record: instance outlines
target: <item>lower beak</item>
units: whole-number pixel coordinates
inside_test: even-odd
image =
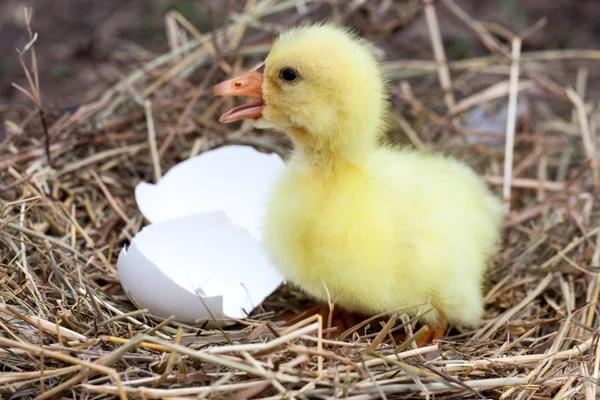
[[[229,80],[224,81],[215,86],[213,90],[215,96],[245,96],[261,99],[258,101],[247,104],[231,109],[220,117],[219,121],[223,123],[227,123],[243,119],[259,119],[262,115],[263,102],[262,95],[263,69],[262,67],[257,70]]]

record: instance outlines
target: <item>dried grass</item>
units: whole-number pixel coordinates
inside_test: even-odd
[[[513,56],[483,25],[469,18],[452,0],[443,0],[442,5],[487,45],[494,56],[446,63],[438,36],[432,38],[437,60],[399,60],[386,63],[401,120],[395,136],[408,143],[460,156],[475,166],[510,203],[502,252],[492,261],[487,290],[486,324],[476,331],[453,330],[442,343],[418,349],[397,347],[387,338],[394,319],[368,335],[362,327],[343,341],[323,339],[321,322],[311,320],[285,332],[278,323],[284,313],[301,309],[306,301],[299,293],[283,287],[249,318],[220,331],[203,324],[189,326],[151,316],[146,310],[136,310],[123,294],[117,278],[116,255],[145,223],[134,202],[133,189],[138,182],[152,180],[180,161],[208,149],[231,143],[241,143],[286,155],[288,143],[281,135],[259,132],[244,123],[236,131],[215,122],[226,100],[211,97],[211,84],[259,61],[270,48],[262,40],[288,25],[327,11],[347,17],[357,10],[357,4],[331,6],[320,1],[248,1],[242,13],[231,15],[229,26],[206,35],[198,32],[176,12],[166,17],[172,51],[124,73],[123,79],[96,101],[80,106],[73,114],[47,114],[50,143],[46,151],[44,123],[34,117],[44,114],[38,91],[32,110],[18,108],[5,110],[7,137],[0,144],[0,351],[2,362],[0,392],[7,398],[97,397],[182,398],[310,398],[347,397],[354,399],[432,397],[441,398],[597,399],[600,357],[598,301],[600,290],[600,229],[597,199],[598,124],[600,115],[596,104],[585,99],[585,79],[574,89],[554,71],[565,61],[598,60],[598,51],[576,50],[521,53],[513,36]],[[464,127],[465,112],[510,94],[509,146],[511,177],[504,179],[501,150],[465,144],[464,135],[503,136]],[[439,32],[434,4],[425,1],[430,32]],[[527,117],[516,120],[517,96],[528,103]],[[495,82],[482,88],[477,82],[479,77],[497,77]],[[421,78],[439,75],[441,86]],[[188,77],[199,78],[200,84],[191,84]],[[392,2],[382,1],[380,8],[390,7]]]

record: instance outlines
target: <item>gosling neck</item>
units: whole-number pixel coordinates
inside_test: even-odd
[[[351,164],[359,167],[364,165],[375,150],[377,146],[377,134],[358,134],[354,132],[336,133],[328,135],[317,135],[300,128],[291,128],[288,132],[295,145],[295,154],[309,163],[314,167],[328,169],[337,165],[346,164]]]

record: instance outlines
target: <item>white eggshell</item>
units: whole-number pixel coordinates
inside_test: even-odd
[[[262,238],[261,225],[266,209],[266,198],[284,165],[283,161],[278,155],[260,153],[250,146],[225,146],[201,154],[175,166],[162,177],[156,185],[143,182],[137,185],[135,193],[137,203],[143,215],[152,223],[156,223],[209,211],[222,211],[237,225],[248,230],[259,242]]]
[[[282,276],[271,263],[256,239],[236,224],[221,211],[191,216],[153,224],[146,227],[135,236],[128,250],[122,249],[118,259],[118,268],[121,282],[127,295],[136,303],[144,307],[157,316],[164,317],[175,315],[176,319],[183,322],[192,323],[200,319],[211,318],[207,306],[215,318],[244,318],[283,282]],[[181,183],[185,185],[193,185],[194,181]]]

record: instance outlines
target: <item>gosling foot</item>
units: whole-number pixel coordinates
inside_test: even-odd
[[[367,318],[347,311],[335,306],[331,310],[328,304],[320,304],[301,313],[289,316],[285,321],[285,326],[291,326],[305,319],[318,314],[322,317],[324,332],[326,338],[339,339],[342,334]],[[441,321],[435,324],[428,325],[429,330],[415,340],[417,347],[423,347],[432,344],[435,340],[440,340],[444,337],[447,327],[446,321]],[[404,332],[393,333],[395,343],[403,343],[407,338]]]
[[[427,332],[416,340],[417,347],[423,347],[434,343],[434,341],[438,341],[443,338],[447,329],[447,321],[443,320],[437,323],[432,325],[428,325],[429,329]]]
[[[314,315],[319,315],[322,317],[325,336],[329,338],[339,338],[343,332],[356,325],[358,322],[356,314],[351,313],[335,306],[331,310],[328,304],[320,304],[299,314],[293,315],[286,319],[285,326],[290,326],[302,320],[310,317]]]
[[[428,325],[428,330],[422,335],[418,337],[415,341],[417,347],[424,347],[433,344],[433,341],[440,340],[444,337],[447,327],[446,321],[441,321],[436,324]],[[402,343],[406,341],[408,336],[403,332],[398,332],[393,334],[394,340],[397,343]]]

